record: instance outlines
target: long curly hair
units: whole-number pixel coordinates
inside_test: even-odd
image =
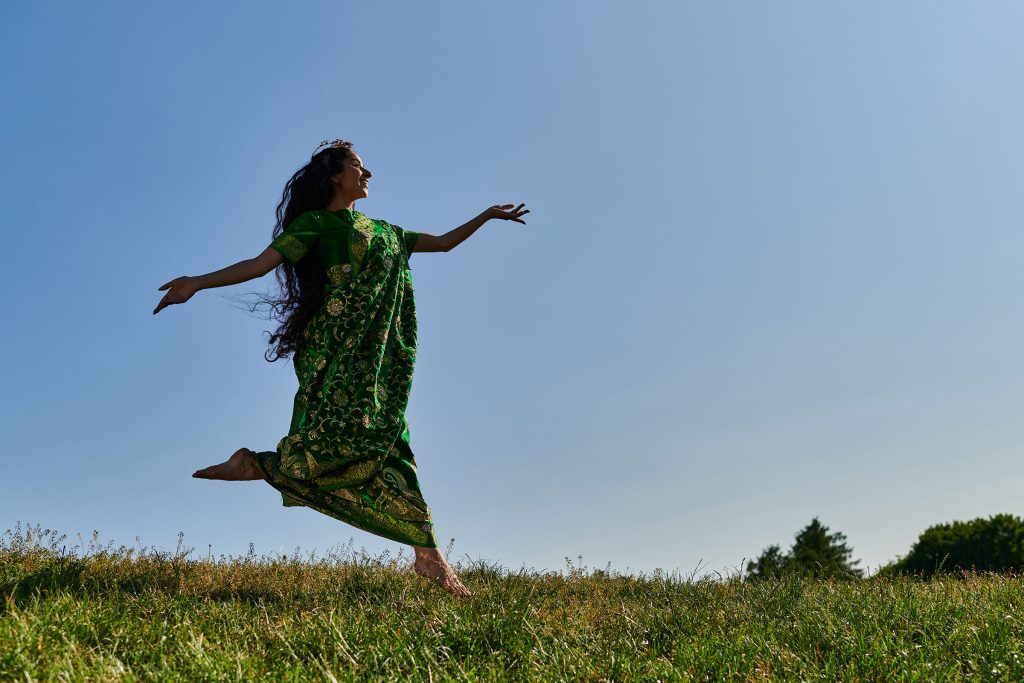
[[[325,299],[326,273],[314,249],[292,266],[286,259],[274,270],[282,291],[282,297],[261,299],[271,307],[271,318],[279,320],[281,324],[268,340],[270,347],[264,358],[270,362],[301,353],[304,345],[303,333],[310,321],[321,307]],[[298,216],[307,211],[325,209],[334,194],[331,177],[342,171],[345,162],[353,156],[352,142],[336,141],[333,145],[314,153],[308,163],[293,174],[286,184],[276,211],[276,222],[271,239],[276,239]]]

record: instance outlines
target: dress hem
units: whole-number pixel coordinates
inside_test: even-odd
[[[286,507],[307,507],[367,532],[397,542],[420,547],[433,548],[438,547],[431,522],[402,520],[390,516],[369,506],[353,502],[280,474],[278,468],[280,457],[276,451],[254,452],[256,464],[264,475],[266,482],[282,494],[282,504]]]

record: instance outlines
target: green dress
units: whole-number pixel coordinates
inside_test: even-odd
[[[421,493],[405,415],[415,364],[417,326],[409,258],[419,234],[351,210],[304,212],[270,245],[293,265],[303,258],[318,258],[328,277],[324,303],[303,332],[301,349],[292,357],[299,384],[289,431],[274,451],[256,452],[256,460],[268,483],[281,492],[284,506],[305,506],[377,535],[414,546],[437,547],[430,510]]]

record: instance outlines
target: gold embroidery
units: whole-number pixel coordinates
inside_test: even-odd
[[[360,498],[354,494],[351,490],[344,488],[339,489],[334,489],[326,491],[330,495],[342,498],[351,502],[356,503],[360,502]]]
[[[375,231],[373,221],[363,214],[358,214],[355,218],[353,227],[357,231],[366,235],[367,239]]]
[[[342,264],[330,267],[327,271],[328,278],[331,284],[338,285],[345,284],[348,280],[348,275],[351,270],[351,266],[348,264]]]
[[[307,251],[306,245],[292,235],[286,234],[282,234],[271,245],[291,262],[295,263],[305,255]]]
[[[367,251],[367,241],[360,233],[356,233],[353,237],[353,241],[351,247],[352,254],[357,270],[361,266]]]
[[[318,468],[319,464],[312,453],[306,452],[306,458],[307,472],[305,476],[309,476],[310,473],[314,472]]]
[[[421,546],[436,547],[436,539],[430,519],[430,510],[414,492],[405,500],[397,500],[385,494],[382,498],[380,474],[363,484],[331,490],[317,489],[315,483],[281,477],[282,468],[275,467],[276,454],[272,452],[256,453],[257,460],[267,476],[267,481],[281,492],[284,506],[306,506],[362,529],[401,542]]]
[[[381,474],[384,480],[384,481],[401,491],[405,492],[409,490],[408,485],[404,478],[398,470],[392,467],[384,467]]]
[[[371,241],[375,231],[373,222],[364,215],[360,214],[355,217],[353,227],[351,249],[353,264],[353,268],[358,272],[362,267]]]
[[[328,486],[336,488],[350,487],[364,482],[375,473],[379,466],[379,459],[372,458],[367,460],[354,463],[319,477],[316,483],[321,486]]]
[[[323,216],[336,221],[338,230],[326,232],[320,250],[327,276],[325,303],[303,331],[304,351],[294,359],[300,385],[292,418],[293,433],[281,441],[272,460],[260,460],[269,468],[267,480],[281,491],[284,504],[307,506],[379,535],[415,545],[434,547],[436,543],[429,520],[429,509],[419,491],[415,470],[399,464],[382,473],[384,452],[399,460],[412,461],[402,435],[406,425],[404,414],[415,359],[416,323],[410,272],[400,229],[354,212],[351,217]],[[298,259],[313,249],[304,245],[313,241],[300,233],[281,240],[295,249],[289,253]]]
[[[379,473],[368,485],[373,495],[375,504],[381,511],[407,521],[425,521],[429,519],[429,512],[417,506],[416,496],[411,492],[408,498],[396,493]]]

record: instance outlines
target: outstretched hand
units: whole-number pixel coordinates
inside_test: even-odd
[[[524,203],[521,203],[512,210],[513,204],[507,204],[491,206],[487,211],[488,218],[494,218],[506,220],[512,220],[523,224],[527,224],[519,218],[529,212],[529,209],[523,210]]]
[[[180,276],[158,288],[158,292],[170,288],[156,307],[153,312],[154,315],[167,306],[173,304],[178,304],[183,303],[190,299],[199,289],[192,278],[188,276]]]

